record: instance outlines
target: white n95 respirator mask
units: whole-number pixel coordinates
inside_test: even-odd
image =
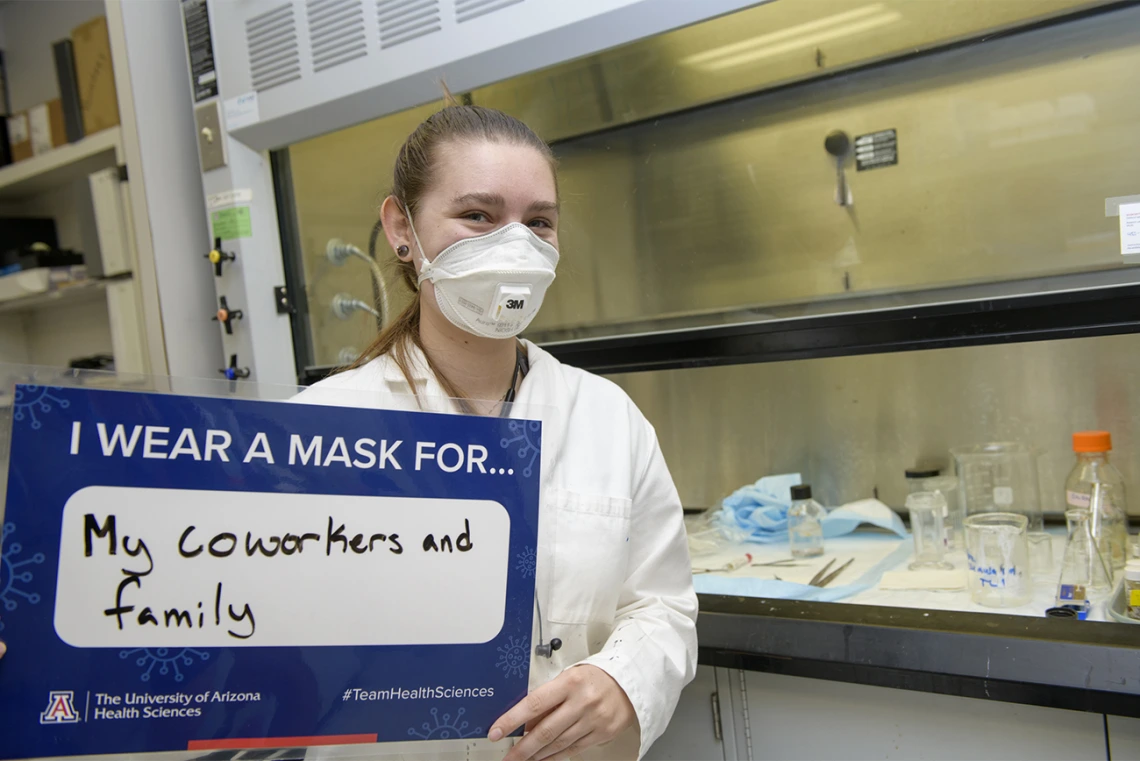
[[[488,234],[460,240],[440,252],[432,262],[423,258],[417,282],[431,281],[441,312],[454,325],[474,335],[490,338],[504,338],[516,336],[530,324],[542,303],[546,290],[554,279],[559,253],[555,247],[539,238],[526,226],[520,223],[512,223]],[[413,227],[413,232],[422,257],[424,252]]]

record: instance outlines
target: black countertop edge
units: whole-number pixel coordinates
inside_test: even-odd
[[[889,607],[701,595],[697,629],[701,664],[1076,710],[1140,717],[1140,628],[1122,624]]]

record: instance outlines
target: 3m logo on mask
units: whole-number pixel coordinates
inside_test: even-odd
[[[517,332],[519,321],[526,318],[526,311],[528,302],[534,294],[531,287],[526,285],[500,284],[497,289],[490,315],[491,319],[498,324],[494,327],[495,332],[501,334],[504,321],[513,331]]]

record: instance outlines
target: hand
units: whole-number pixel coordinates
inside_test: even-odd
[[[0,658],[2,658],[6,652],[6,644],[2,641],[0,641]]]
[[[600,668],[585,664],[567,670],[550,682],[536,689],[495,722],[489,734],[489,739],[496,742],[525,724],[528,734],[505,756],[503,761],[539,761],[546,759],[561,761],[596,745],[608,742],[633,723],[636,718],[634,708],[623,690],[613,678]]]

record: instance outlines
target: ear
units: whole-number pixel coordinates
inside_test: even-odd
[[[412,257],[412,250],[414,246],[414,241],[410,224],[398,200],[394,196],[390,195],[385,198],[380,208],[380,216],[384,232],[389,244],[394,251],[398,251],[401,246],[406,246],[407,253],[396,256],[404,261],[410,261]]]

